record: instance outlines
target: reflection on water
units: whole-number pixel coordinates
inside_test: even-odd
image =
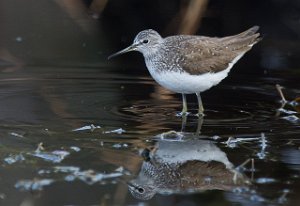
[[[299,118],[296,108],[287,104],[280,109],[280,97],[275,89],[274,80],[280,82],[280,75],[261,79],[251,76],[242,76],[234,77],[249,83],[240,83],[225,81],[223,85],[203,94],[207,108],[207,113],[204,119],[191,115],[184,119],[177,117],[176,113],[182,109],[180,97],[159,89],[149,77],[124,75],[113,69],[77,68],[43,68],[43,73],[38,67],[25,67],[17,72],[3,73],[0,78],[1,105],[0,126],[0,185],[0,205],[7,205],[117,205],[137,205],[144,201],[149,205],[157,205],[161,201],[180,205],[193,204],[234,204],[249,205],[257,203],[279,205],[293,204],[299,200],[296,194],[299,190],[299,123],[283,118],[292,114]],[[286,78],[285,82],[288,87],[284,90],[287,100],[293,100],[297,95],[297,81]],[[196,109],[196,99],[188,96],[191,106]]]
[[[197,192],[208,190],[233,190],[235,187],[247,185],[249,182],[246,177],[234,168],[233,164],[228,159],[226,154],[210,140],[201,140],[202,136],[197,136],[197,138],[187,139],[186,135],[181,133],[180,136],[180,140],[168,139],[158,140],[151,150],[145,149],[142,153],[144,156],[144,160],[139,173],[137,177],[129,182],[129,189],[133,196],[139,199],[146,200],[151,199],[156,193],[163,194],[167,194]]]

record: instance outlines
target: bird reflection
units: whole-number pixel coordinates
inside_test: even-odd
[[[136,177],[127,183],[130,191],[134,197],[143,200],[149,200],[156,194],[166,194],[198,192],[208,190],[231,190],[238,186],[244,186],[249,184],[248,178],[235,169],[233,164],[228,160],[227,156],[213,141],[186,137],[184,133],[177,133],[180,138],[173,138],[176,133],[172,132],[172,139],[165,138],[161,138],[157,141],[152,149],[144,149],[141,153],[144,159],[140,171]]]

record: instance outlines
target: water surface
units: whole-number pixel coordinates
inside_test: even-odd
[[[175,115],[182,109],[180,95],[172,94],[158,86],[148,75],[132,74],[117,67],[37,67],[25,66],[14,72],[2,72],[0,79],[0,149],[1,164],[0,169],[0,205],[163,205],[294,205],[298,202],[300,166],[299,137],[299,109],[293,103],[289,102],[281,109],[280,97],[274,85],[279,83],[287,88],[283,90],[287,99],[291,101],[300,96],[296,74],[292,71],[279,72],[265,75],[259,74],[233,74],[221,84],[202,95],[206,112],[204,119],[194,116],[197,107],[195,95],[187,96],[191,113],[186,120]]]

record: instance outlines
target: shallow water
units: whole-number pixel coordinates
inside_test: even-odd
[[[232,75],[218,86],[202,94],[206,113],[204,118],[196,118],[196,96],[188,96],[189,108],[192,114],[185,119],[175,115],[182,109],[180,95],[175,95],[159,87],[149,76],[127,74],[118,68],[105,67],[99,68],[90,67],[66,68],[24,67],[13,73],[3,72],[0,78],[1,107],[0,126],[0,156],[1,160],[0,175],[0,205],[172,205],[228,205],[236,203],[240,205],[295,205],[299,200],[299,188],[300,154],[299,150],[300,118],[297,108],[288,103],[281,109],[280,97],[275,87],[276,82],[287,88],[283,91],[290,102],[300,95],[297,80],[293,71],[279,72],[267,75],[257,74]]]

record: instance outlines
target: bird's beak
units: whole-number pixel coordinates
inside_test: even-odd
[[[135,186],[129,182],[127,182],[127,186],[131,189],[135,189],[137,187]]]
[[[132,51],[135,51],[136,50],[136,46],[137,45],[133,44],[132,45],[120,51],[113,54],[108,57],[108,60],[119,55]]]

